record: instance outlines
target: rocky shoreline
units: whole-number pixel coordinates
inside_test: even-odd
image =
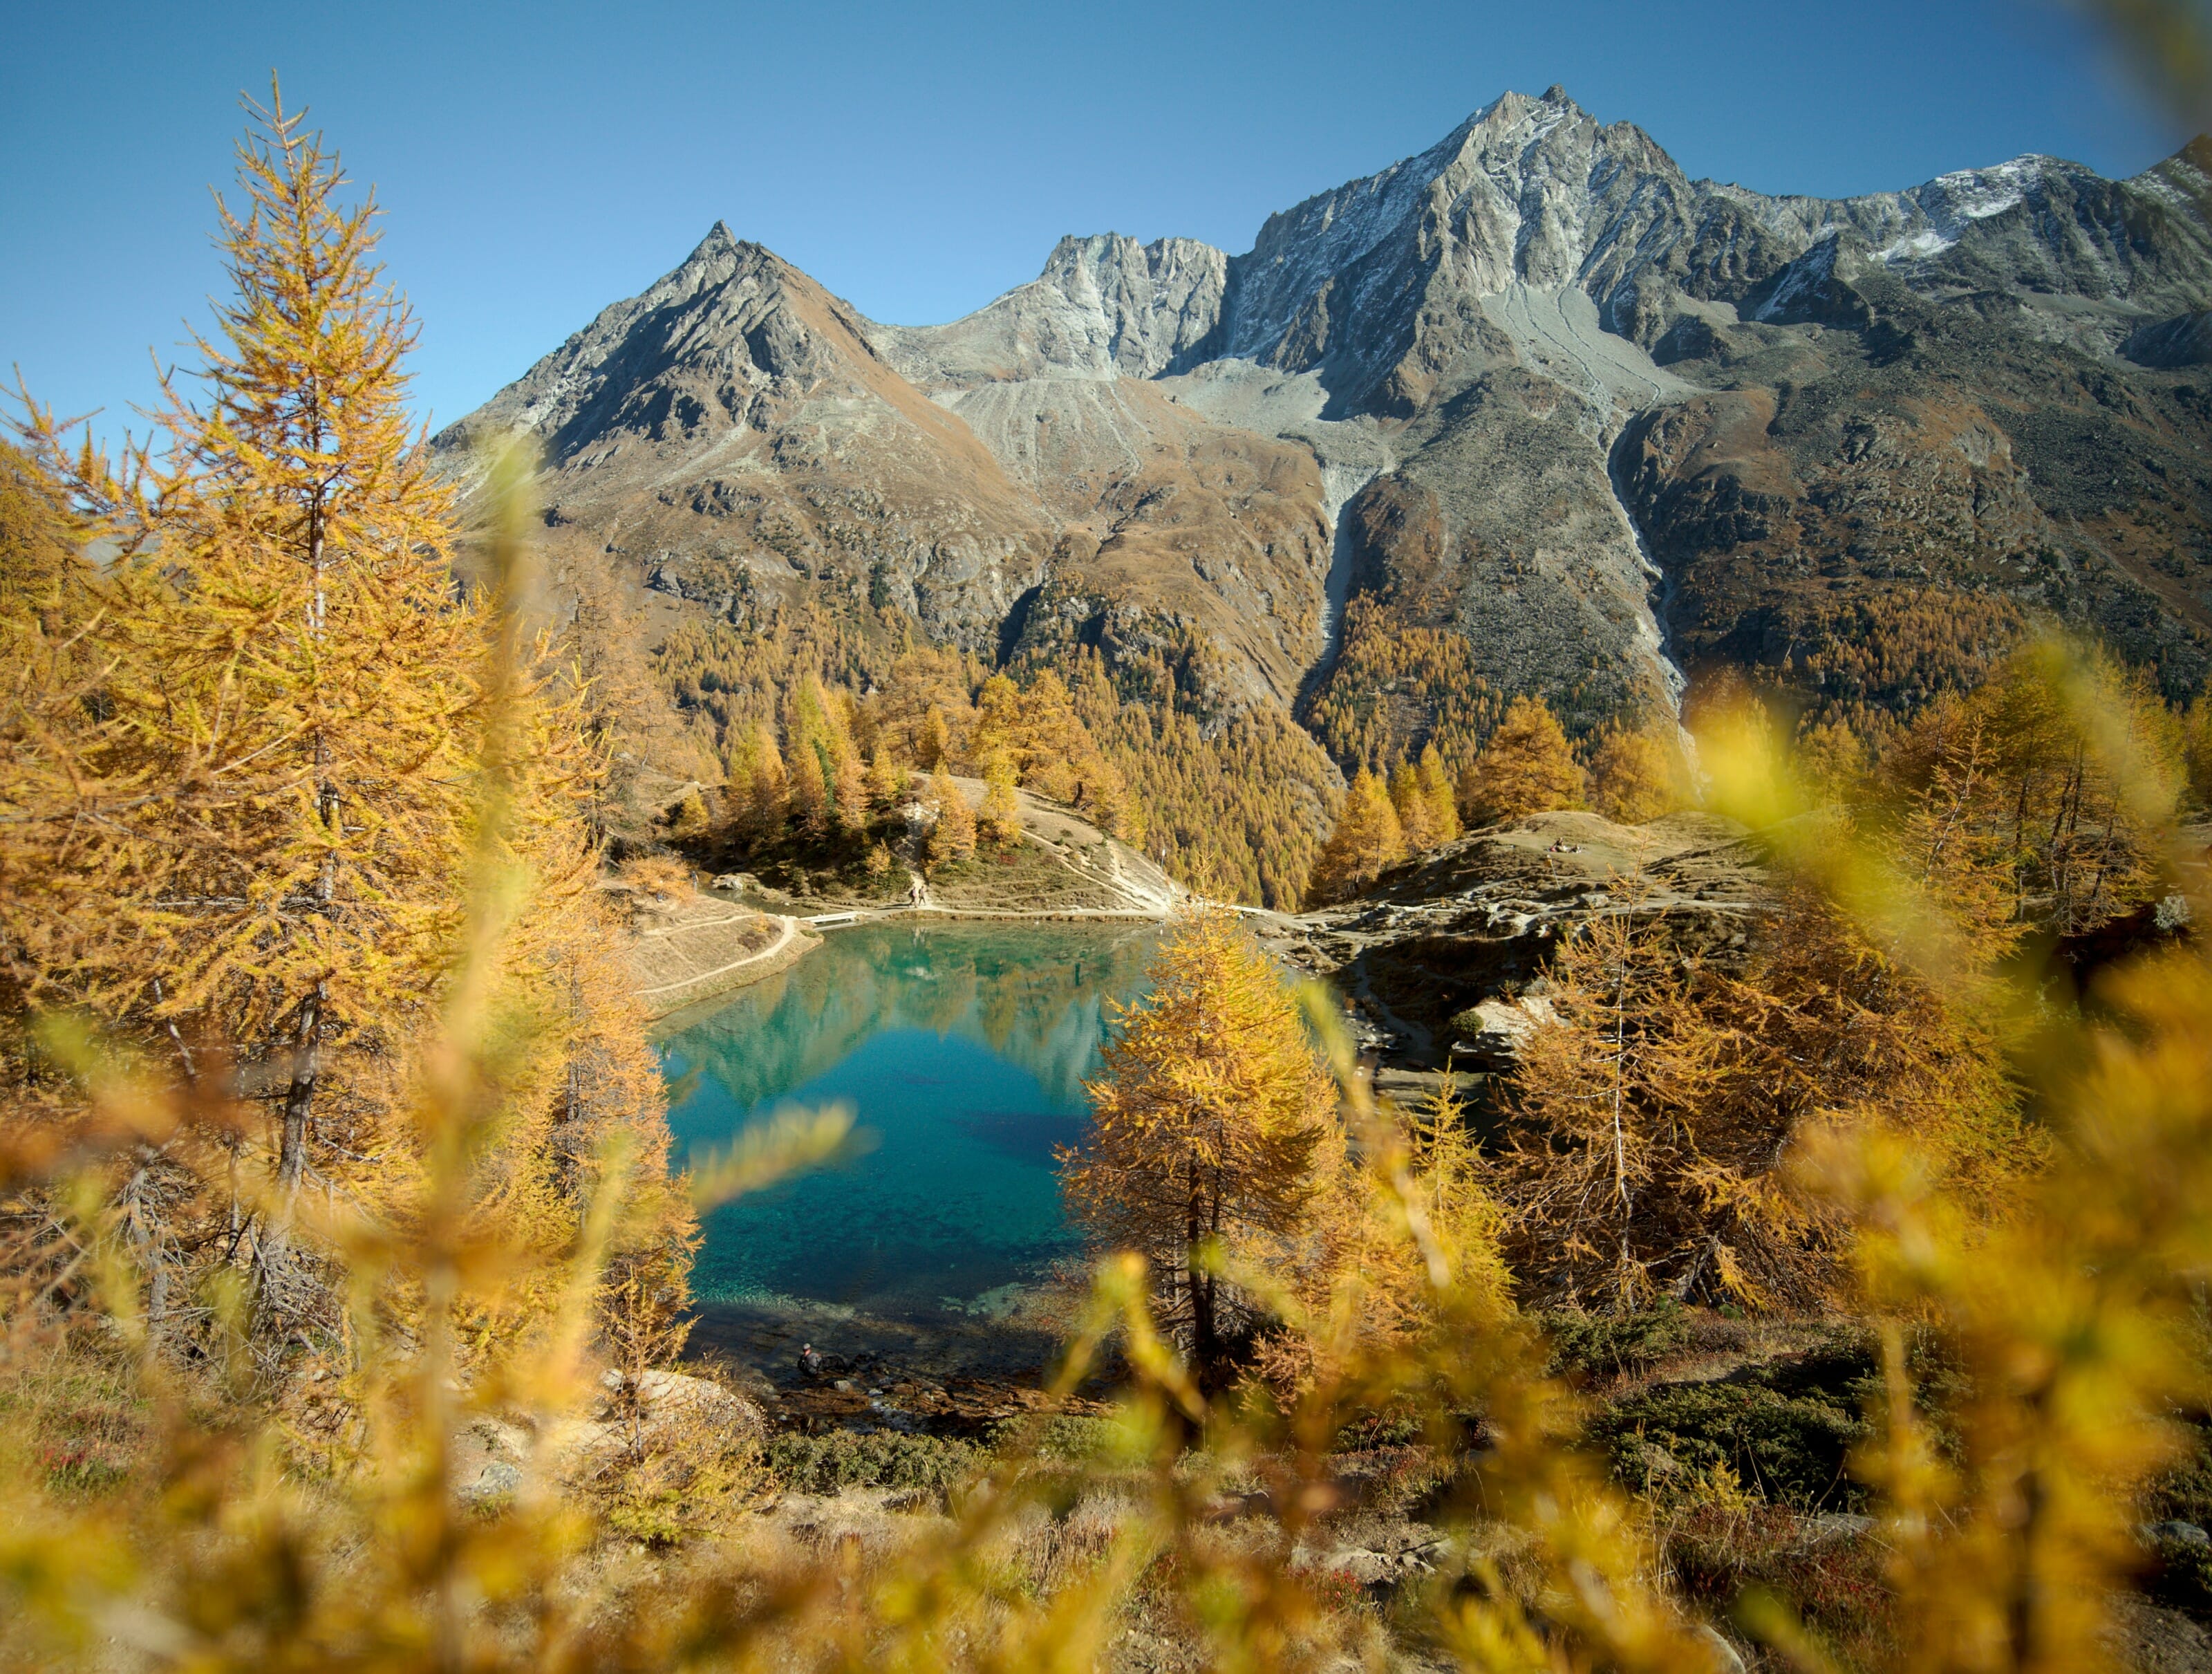
[[[1011,1285],[963,1305],[949,1300],[939,1315],[889,1314],[787,1298],[706,1301],[696,1307],[686,1358],[711,1365],[760,1406],[770,1429],[813,1434],[843,1428],[980,1440],[1006,1420],[1037,1411],[1084,1294],[1085,1275],[1073,1265],[1030,1284]],[[1105,1386],[1094,1377],[1079,1397],[1059,1410],[1097,1412]]]

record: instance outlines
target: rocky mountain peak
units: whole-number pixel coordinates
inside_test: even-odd
[[[684,261],[635,297],[612,305],[493,400],[440,437],[441,444],[458,443],[479,429],[520,429],[537,435],[555,465],[604,442],[611,432],[665,436],[738,423],[760,400],[834,381],[864,384],[879,373],[857,313],[766,247],[736,237],[719,219]]]
[[[872,326],[871,339],[902,374],[925,387],[971,387],[983,383],[1040,377],[1091,380],[1152,377],[1187,362],[1212,336],[1219,322],[1229,261],[1224,252],[1196,240],[1163,237],[1146,246],[1123,234],[1109,233],[1059,240],[1037,279],[1006,294],[977,313],[947,326],[917,327]]]
[[[1600,125],[1555,85],[1540,99],[1507,91],[1425,152],[1270,217],[1250,253],[1231,264],[1231,352],[1287,369],[1318,371],[1337,411],[1404,412],[1429,398],[1438,374],[1473,345],[1483,299],[1524,288],[1583,287],[1610,310],[1632,269],[1678,240],[1695,217],[1696,193],[1669,157],[1632,124]]]

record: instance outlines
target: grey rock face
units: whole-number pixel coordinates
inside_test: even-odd
[[[1228,265],[1224,253],[1195,240],[1164,239],[1145,247],[1131,237],[1109,234],[1060,240],[1040,277],[952,325],[922,327],[871,326],[871,337],[895,367],[916,383],[958,386],[1034,378],[1151,378],[1177,366],[1211,338],[1219,321]]]
[[[696,431],[713,416],[723,425],[743,423],[775,386],[802,386],[837,369],[824,344],[791,307],[782,265],[759,246],[738,240],[719,221],[684,262],[640,295],[611,306],[518,380],[446,434],[520,429],[540,438],[550,460],[562,463],[615,432]],[[674,374],[690,386],[688,400],[668,390]]]

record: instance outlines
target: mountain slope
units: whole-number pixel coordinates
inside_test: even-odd
[[[574,338],[438,442],[520,427],[540,439],[556,540],[628,574],[674,610],[757,636],[792,609],[822,612],[889,645],[910,630],[1018,669],[1097,661],[1122,703],[1159,713],[1144,738],[1250,736],[1317,820],[1357,758],[1391,759],[1430,740],[1464,755],[1510,693],[1541,691],[1579,733],[1624,711],[1664,715],[1689,677],[1735,667],[1820,711],[1858,717],[1911,707],[1984,664],[2041,618],[2095,630],[2179,696],[2203,682],[2212,643],[2212,143],[2203,141],[2129,181],[2036,155],[1850,200],[1771,196],[1686,176],[1640,128],[1598,122],[1559,90],[1500,97],[1424,153],[1272,216],[1241,256],[1187,239],[1065,238],[1036,279],[948,326],[871,322],[773,255],[716,228],[682,266]]]

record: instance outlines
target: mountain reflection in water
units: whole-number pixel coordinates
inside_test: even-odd
[[[678,1155],[726,1144],[745,1125],[785,1105],[853,1105],[866,1148],[853,1160],[725,1207],[708,1219],[694,1287],[705,1303],[781,1296],[853,1306],[875,1314],[924,1315],[1024,1278],[1076,1245],[1056,1194],[1053,1148],[1080,1140],[1088,1120],[1081,1080],[1096,1070],[1109,1001],[1133,998],[1158,940],[1156,929],[1039,924],[1006,927],[953,922],[923,928],[896,922],[830,932],[824,946],[783,974],[668,1021],[660,1046],[676,1099],[670,1118]]]

